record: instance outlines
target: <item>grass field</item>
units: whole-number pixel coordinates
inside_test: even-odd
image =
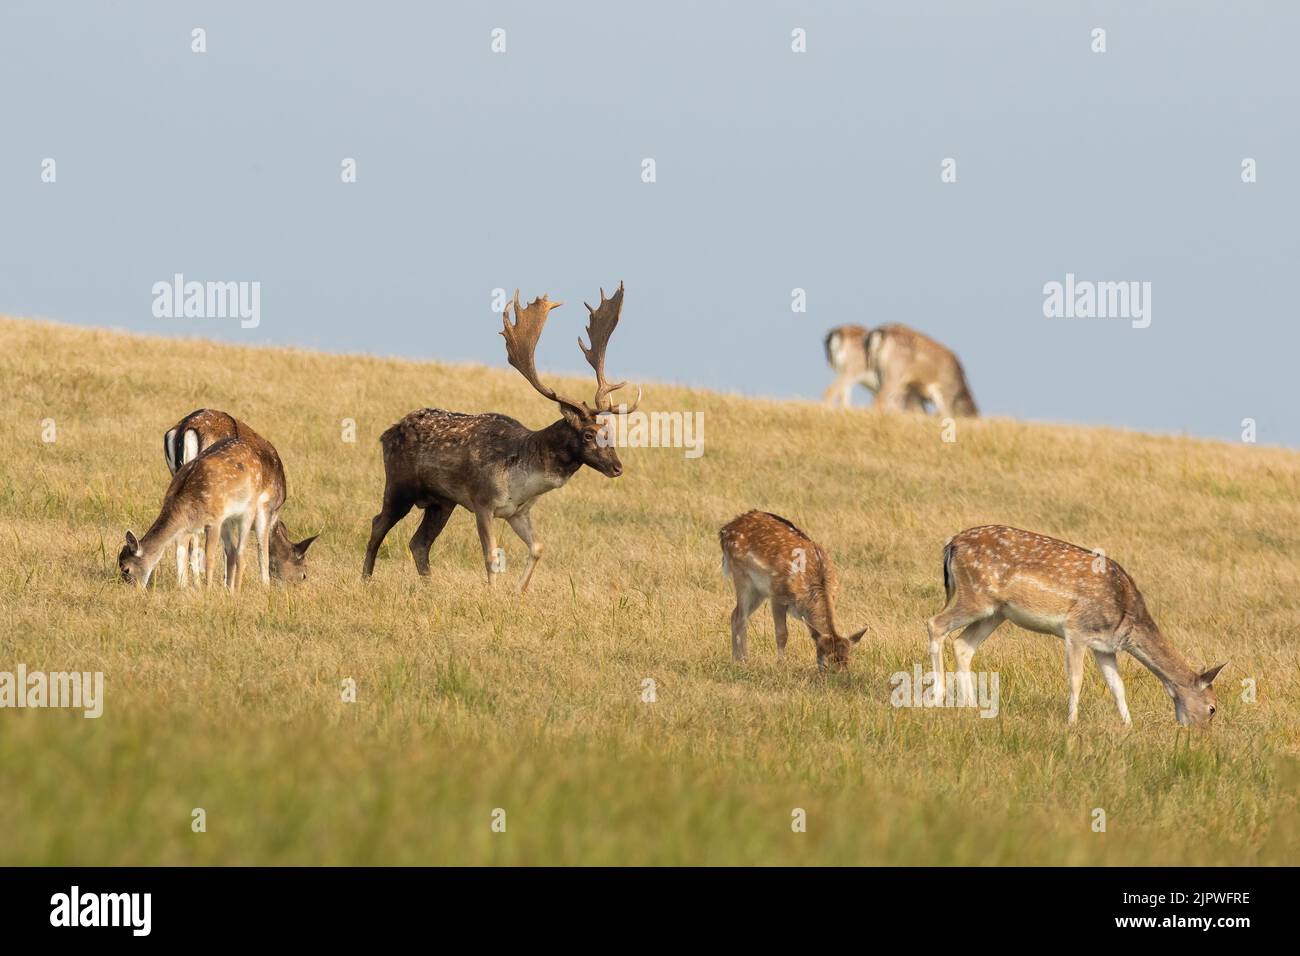
[[[0,709],[0,864],[1275,864],[1300,862],[1300,453],[1280,449],[1001,420],[962,422],[955,443],[942,443],[936,420],[743,399],[650,384],[642,408],[703,410],[706,453],[694,461],[673,449],[624,450],[625,477],[613,482],[587,469],[534,509],[546,553],[527,595],[485,587],[472,517],[458,510],[432,551],[433,579],[418,580],[406,547],[416,515],[391,532],[370,583],[358,576],[383,477],[377,435],[413,407],[503,411],[536,428],[558,417],[512,370],[432,364],[157,339],[0,319],[0,437],[0,669],[103,671],[106,705],[97,721],[63,710]],[[1004,625],[979,651],[974,667],[1000,674],[1000,714],[890,706],[889,675],[925,661],[925,619],[943,606],[940,549],[957,529],[1000,521],[1103,549],[1132,573],[1161,627],[1195,666],[1231,661],[1218,680],[1220,712],[1208,735],[1178,728],[1160,683],[1131,658],[1121,658],[1135,725],[1126,731],[1090,659],[1078,727],[1068,728],[1061,642]],[[239,596],[178,590],[170,558],[144,594],[117,581],[114,561],[127,527],[141,534],[155,518],[168,478],[160,447],[164,429],[202,405],[235,412],[279,446],[291,484],[283,519],[295,537],[321,531],[304,586],[264,589],[253,579]],[[871,625],[846,675],[818,676],[807,632],[793,622],[788,657],[778,666],[766,609],[752,619],[749,663],[731,663],[727,620],[733,592],[720,574],[717,528],[751,506],[779,512],[801,525],[835,556],[844,586],[838,614],[845,626]],[[512,583],[525,551],[502,523]],[[192,809],[206,810],[206,832],[191,831]],[[356,420],[356,442],[342,441],[342,419]],[[356,680],[356,703],[341,700],[344,679]],[[806,811],[806,833],[791,830],[794,809]],[[1094,807],[1106,811],[1106,832],[1093,832]],[[506,810],[506,832],[492,831],[494,809]],[[1244,679],[1256,680],[1256,700],[1241,699]],[[642,702],[644,680],[655,681],[656,701]],[[44,420],[54,420],[56,441],[42,441]]]

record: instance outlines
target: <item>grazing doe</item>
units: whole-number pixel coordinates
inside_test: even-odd
[[[259,453],[274,482],[278,482],[280,507],[287,496],[287,484],[282,463],[274,446],[246,424],[223,411],[205,408],[189,413],[164,435],[164,456],[173,476],[181,466],[197,457],[202,451],[224,439],[240,437]],[[276,520],[272,529],[269,547],[270,577],[285,581],[300,581],[306,579],[306,552],[317,536],[312,536],[296,543],[291,541],[283,521]],[[187,563],[197,584],[203,561],[203,553],[198,535],[183,535],[177,539],[177,563],[178,583],[186,584]]]
[[[961,364],[954,353],[933,339],[903,325],[891,324],[866,332],[862,368],[857,379],[876,393],[876,404],[887,410],[924,410],[927,402],[939,416],[974,416],[978,413]]]
[[[622,282],[616,292],[594,309],[588,305],[590,347],[578,342],[597,379],[594,406],[558,394],[540,381],[534,362],[534,351],[549,311],[562,305],[543,296],[523,308],[515,291],[513,324],[508,304],[502,321],[508,361],[538,393],[558,405],[563,418],[536,432],[513,419],[496,413],[466,414],[430,408],[413,411],[381,435],[386,481],[381,512],[375,516],[361,574],[369,578],[383,537],[415,506],[424,509],[424,516],[409,544],[418,575],[429,576],[428,551],[458,504],[474,513],[490,586],[501,570],[492,519],[503,517],[528,548],[529,555],[518,589],[525,592],[543,549],[534,532],[529,512],[539,496],[564,485],[583,464],[613,479],[624,471],[606,428],[605,416],[635,411],[641,395],[632,406],[615,409],[609,395],[627,383],[608,384],[603,366],[609,340],[619,320],[624,294]]]
[[[1212,682],[1225,664],[1197,673],[1162,634],[1148,612],[1143,597],[1126,571],[1108,558],[1057,539],[1001,525],[970,528],[951,538],[943,552],[946,607],[928,622],[929,645],[938,696],[943,694],[943,640],[952,630],[965,628],[953,641],[960,692],[972,693],[970,663],[977,648],[1005,619],[1034,632],[1057,635],[1063,639],[1069,692],[1068,721],[1076,722],[1085,651],[1090,649],[1114,698],[1124,724],[1131,723],[1117,660],[1118,651],[1127,651],[1160,679],[1173,701],[1179,724],[1207,727],[1217,709]]]
[[[783,658],[788,635],[787,613],[806,624],[816,647],[818,668],[826,670],[828,660],[837,669],[847,667],[849,651],[860,639],[865,629],[844,638],[835,621],[834,602],[838,592],[838,576],[829,555],[794,524],[775,514],[753,510],[734,519],[719,531],[724,574],[732,579],[738,600],[731,616],[732,658],[738,662],[747,659],[747,620],[763,601],[770,598],[775,627],[778,660]]]
[[[849,407],[853,386],[860,383],[876,394],[880,389],[880,378],[877,370],[867,366],[867,338],[870,330],[860,325],[848,324],[834,328],[827,334],[824,343],[827,360],[837,377],[823,394],[823,402],[831,407]],[[906,410],[925,411],[924,402],[910,389],[903,395],[903,404]]]
[[[243,552],[250,527],[257,534],[259,566],[263,583],[269,583],[269,541],[283,487],[257,447],[243,438],[229,438],[214,444],[177,470],[165,495],[160,515],[141,539],[126,531],[126,544],[117,557],[122,580],[144,588],[168,545],[182,535],[206,534],[206,580],[209,588],[217,580],[219,556],[224,545],[226,561],[225,581],[230,590],[238,590],[242,580]]]

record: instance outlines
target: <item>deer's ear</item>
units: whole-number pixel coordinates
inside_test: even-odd
[[[136,537],[131,530],[127,530],[125,536],[127,545],[135,556],[140,556],[142,552],[140,545]]]
[[[867,628],[864,628],[853,634],[849,639],[854,644],[858,643],[865,633]]]
[[[584,414],[584,410],[564,402],[560,402],[559,406],[564,418],[570,425],[576,429],[582,429],[588,422],[587,416]]]
[[[314,535],[294,544],[293,548],[296,554],[300,557],[304,556],[310,546],[320,535]]]
[[[1222,669],[1229,663],[1225,662],[1208,670],[1199,675],[1198,680],[1198,685],[1202,688],[1206,688],[1210,687],[1214,680]]]

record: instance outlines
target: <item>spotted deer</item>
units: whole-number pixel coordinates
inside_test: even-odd
[[[287,496],[287,484],[282,463],[274,446],[245,423],[236,419],[227,412],[203,408],[190,413],[164,434],[164,455],[168,467],[173,476],[185,463],[194,459],[205,449],[224,439],[240,437],[257,451],[280,490],[279,494],[281,505]],[[318,536],[312,536],[296,543],[291,541],[283,521],[277,520],[272,528],[269,546],[270,576],[278,580],[299,581],[306,579],[306,552]],[[176,550],[178,582],[183,586],[186,582],[187,564],[197,585],[204,558],[200,537],[195,534],[178,536]]]
[[[528,560],[519,582],[520,593],[526,591],[543,549],[533,530],[531,510],[538,497],[564,485],[584,464],[610,478],[618,478],[624,470],[608,434],[606,417],[635,411],[642,395],[629,407],[615,408],[610,395],[627,383],[610,384],[605,377],[605,352],[620,317],[624,293],[623,284],[607,299],[602,289],[599,307],[589,306],[588,345],[578,344],[597,379],[594,406],[559,394],[539,380],[533,353],[550,311],[562,305],[543,296],[522,307],[517,289],[513,302],[514,322],[507,303],[501,335],[505,338],[508,361],[539,394],[558,405],[562,418],[534,432],[512,418],[497,413],[469,414],[429,408],[413,411],[381,435],[385,476],[382,510],[374,517],[362,571],[363,578],[372,576],[376,555],[385,535],[415,506],[425,511],[409,545],[418,575],[429,576],[429,551],[457,505],[474,513],[489,585],[500,571],[493,519],[503,518],[528,548]]]
[[[239,589],[242,578],[244,549],[250,528],[258,537],[258,559],[262,583],[269,583],[269,540],[283,496],[283,485],[256,445],[244,438],[234,437],[219,441],[176,470],[166,493],[159,516],[141,539],[128,530],[125,544],[117,559],[122,580],[145,588],[166,548],[181,536],[205,534],[205,577],[209,588],[219,579],[219,557],[225,549],[225,583],[232,590]]]
[[[978,412],[959,361],[954,353],[933,339],[903,325],[890,324],[866,332],[863,347],[862,371],[857,379],[874,391],[876,404],[885,410],[923,411],[927,404],[941,417],[975,417]]]
[[[818,668],[824,671],[829,663],[838,670],[847,667],[849,651],[861,638],[866,629],[844,637],[835,620],[834,604],[839,588],[837,572],[828,554],[793,523],[775,514],[753,510],[734,519],[719,531],[724,575],[732,579],[736,592],[736,605],[731,615],[732,655],[737,662],[747,658],[747,620],[764,601],[770,599],[774,619],[778,660],[783,658],[788,635],[787,613],[804,622],[816,647]]]
[[[1212,684],[1224,664],[1197,673],[1159,631],[1131,577],[1121,566],[1102,555],[1050,537],[995,524],[968,529],[950,538],[943,552],[943,573],[947,603],[942,611],[928,621],[929,648],[938,697],[943,695],[943,640],[952,630],[965,628],[953,641],[959,692],[972,694],[970,665],[975,651],[1005,619],[1034,632],[1056,635],[1064,640],[1066,671],[1069,687],[1068,722],[1076,723],[1085,651],[1091,650],[1126,725],[1131,722],[1117,660],[1120,650],[1132,655],[1160,679],[1174,703],[1176,719],[1183,725],[1207,727],[1218,707]]]

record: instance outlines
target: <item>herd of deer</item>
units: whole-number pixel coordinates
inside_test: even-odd
[[[562,418],[537,432],[500,413],[467,414],[427,408],[409,414],[381,435],[386,480],[381,511],[374,517],[361,575],[371,576],[379,547],[390,529],[417,506],[424,514],[409,544],[418,574],[429,576],[429,550],[458,505],[474,512],[489,586],[500,571],[493,519],[504,518],[529,550],[518,588],[526,590],[543,550],[531,523],[531,507],[542,494],[562,486],[584,465],[614,479],[624,470],[606,430],[608,418],[637,408],[613,404],[611,394],[626,385],[605,380],[605,352],[621,313],[624,289],[589,308],[588,344],[578,343],[596,378],[594,405],[561,395],[541,381],[534,364],[535,348],[549,312],[562,304],[542,297],[522,307],[517,291],[502,320],[508,361],[538,393],[558,405]],[[966,529],[949,540],[942,553],[946,607],[927,622],[935,691],[944,696],[944,640],[952,631],[958,688],[970,688],[972,655],[1003,620],[1063,639],[1069,688],[1068,720],[1076,721],[1085,650],[1091,650],[1126,724],[1131,723],[1116,655],[1125,650],[1161,679],[1182,725],[1207,726],[1217,710],[1212,683],[1223,665],[1198,673],[1159,631],[1131,577],[1117,564],[1094,552],[1043,535],[997,525]],[[246,424],[224,412],[202,409],[189,414],[164,434],[164,453],[172,475],[159,516],[141,539],[128,530],[117,564],[123,580],[145,588],[166,549],[175,542],[178,580],[239,589],[250,529],[257,539],[260,580],[305,580],[305,557],[314,537],[293,543],[279,515],[288,494],[284,468],[275,448]],[[733,659],[746,659],[746,621],[766,599],[772,603],[778,658],[784,654],[789,614],[808,626],[820,668],[843,668],[864,630],[846,636],[834,618],[838,576],[828,553],[791,522],[770,512],[748,511],[720,529],[723,570],[737,591],[731,624]],[[825,399],[845,403],[855,382],[867,385],[885,409],[934,411],[940,415],[976,415],[975,405],[957,357],[937,342],[901,325],[868,330],[856,325],[836,328],[826,338],[827,357],[838,376]]]

